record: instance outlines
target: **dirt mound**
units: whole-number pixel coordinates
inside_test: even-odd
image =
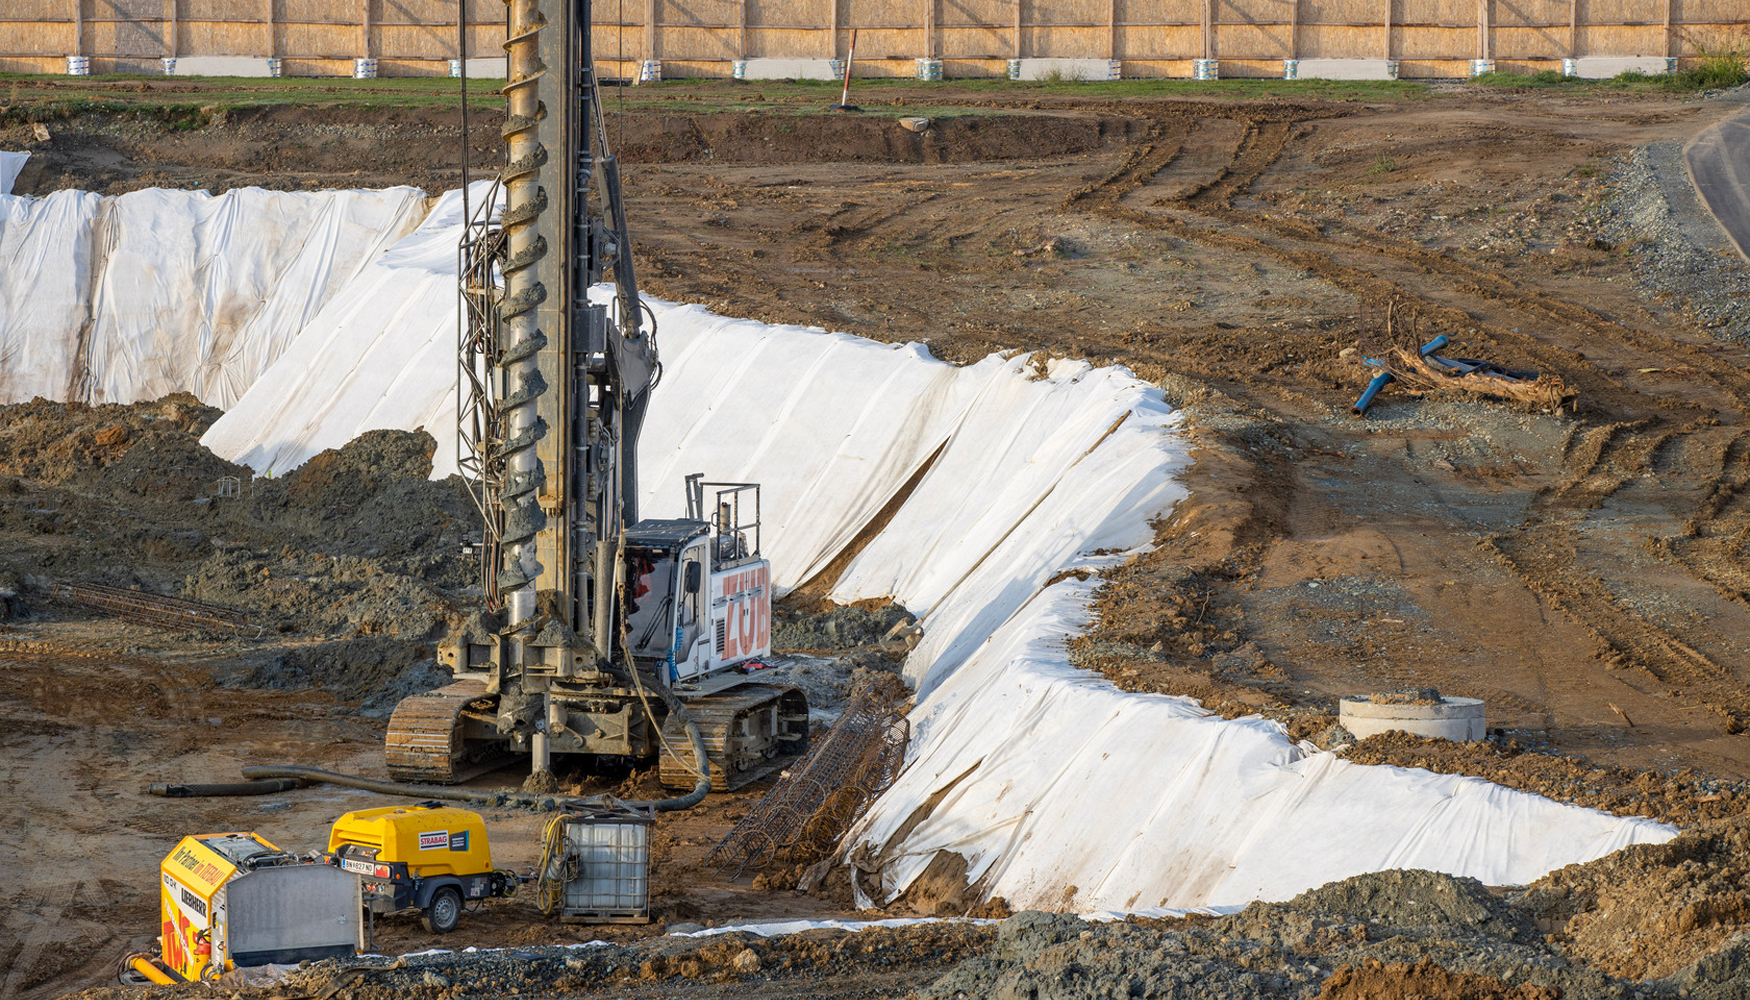
[[[1564,867],[1533,884],[1514,904],[1559,938],[1570,955],[1581,957],[1616,975],[1639,979],[1672,975],[1750,930],[1750,818],[1741,817],[1688,831],[1664,845],[1635,845],[1591,863]]]
[[[1529,920],[1474,879],[1453,877],[1423,870],[1395,870],[1362,875],[1311,890],[1284,904],[1289,908],[1311,913],[1337,914],[1365,922],[1373,929],[1387,929],[1393,933],[1439,928],[1455,934],[1474,934],[1527,944],[1538,939],[1538,932]]]
[[[837,650],[871,646],[882,642],[897,624],[916,619],[907,609],[895,602],[875,610],[854,606],[838,606],[819,613],[809,614],[788,612],[781,607],[775,609],[771,643],[774,650]]]
[[[1342,752],[1348,758],[1359,763],[1417,767],[1441,773],[1480,776],[1501,785],[1626,816],[1644,816],[1680,825],[1719,819],[1741,814],[1750,798],[1750,782],[1711,778],[1686,770],[1670,776],[1653,771],[1594,765],[1573,757],[1530,752],[1511,742],[1479,741],[1464,743],[1420,737],[1395,730],[1367,738]]]
[[[737,930],[702,937],[664,936],[626,944],[599,944],[593,947],[528,946],[458,953],[436,949],[398,958],[370,956],[305,963],[280,984],[245,991],[246,996],[408,997],[417,1000],[488,995],[570,996],[902,996],[936,976],[942,968],[986,946],[994,934],[989,928],[959,924],[929,924],[857,931],[822,929],[768,938]],[[139,990],[89,989],[76,997],[137,997]],[[794,980],[788,991],[776,986]]]
[[[621,156],[630,162],[794,163],[843,162],[920,163],[960,163],[1014,159],[1033,159],[1087,152],[1143,134],[1144,126],[1134,118],[1058,115],[965,113],[934,118],[923,133],[910,132],[888,116],[857,117],[755,113],[749,114],[662,115],[628,114],[612,120]],[[750,95],[755,104],[765,100],[757,93]]]
[[[1387,964],[1370,960],[1357,967],[1343,967],[1326,980],[1317,1000],[1400,1000],[1407,997],[1416,997],[1425,1000],[1560,1000],[1562,995],[1558,990],[1526,984],[1511,986],[1491,977],[1449,972],[1426,958],[1414,964],[1398,963]]]
[[[42,195],[59,188],[79,188],[114,195],[147,187],[199,187],[217,191],[251,185],[280,189],[387,186],[407,183],[435,192],[456,186],[462,138],[460,114],[452,108],[320,108],[278,103],[266,106],[231,108],[215,116],[198,115],[179,127],[142,122],[137,117],[101,109],[71,112],[55,123],[53,143],[34,143],[27,128],[12,127],[18,142],[32,144],[33,160],[16,185],[18,193]],[[1100,150],[1142,135],[1145,127],[1134,117],[1080,110],[1053,114],[1010,109],[931,112],[932,126],[918,134],[899,126],[895,115],[835,116],[812,114],[837,97],[837,90],[789,100],[749,87],[743,99],[750,109],[716,113],[607,110],[616,152],[629,164],[793,164],[842,162],[932,164],[1044,159]],[[488,100],[473,107],[470,129],[476,169],[489,172],[502,164],[502,110]]]
[[[219,459],[189,433],[154,434],[134,441],[120,458],[77,480],[81,484],[99,485],[112,492],[130,494],[161,502],[210,500],[223,491],[221,481],[228,477],[235,480],[230,486],[240,491],[246,489],[252,475],[251,469]]]
[[[1256,903],[1232,916],[1094,923],[1059,914],[1021,913],[1001,923],[991,949],[963,963],[924,992],[926,997],[1072,998],[1116,996],[1216,1000],[1258,997],[1311,998],[1325,988],[1334,997],[1404,996],[1518,998],[1525,1000],[1621,995],[1624,985],[1585,965],[1572,963],[1520,914],[1475,881],[1413,871],[1362,875],[1314,889],[1286,903]]]
[[[25,403],[0,406],[0,475],[15,475],[54,486],[72,480],[93,480],[115,486],[141,487],[185,498],[203,494],[189,487],[202,482],[208,492],[219,475],[238,475],[238,468],[207,453],[203,456],[183,445],[201,435],[222,412],[204,405],[189,393],[176,393],[154,401],[128,405],[60,403],[38,398]]]
[[[876,650],[861,650],[835,658],[783,657],[769,676],[772,680],[801,687],[811,708],[832,712],[840,711],[856,690],[867,684],[881,684],[884,690],[899,698],[905,697],[905,687],[899,676],[904,659]]]
[[[460,542],[477,524],[477,515],[459,480],[429,481],[435,440],[424,432],[374,431],[341,448],[323,452],[282,480],[254,479],[250,470],[216,458],[197,438],[220,412],[183,394],[129,406],[61,404],[40,400],[0,408],[0,587],[92,581],[246,610],[277,632],[345,639],[384,636],[402,640],[425,640],[435,633],[473,581],[472,566],[460,556]],[[214,487],[222,476],[238,477],[236,496],[224,496]]]
[[[375,430],[366,432],[340,448],[324,450],[278,481],[265,487],[263,491],[271,493],[283,490],[287,502],[308,509],[324,511],[350,509],[361,497],[373,495],[395,480],[428,478],[437,442],[424,431]]]
[[[1667,990],[1686,1000],[1741,1000],[1750,995],[1750,935],[1740,935],[1730,940],[1726,946],[1662,981]]]
[[[426,655],[430,649],[426,644],[412,641],[353,639],[286,649],[268,661],[259,664],[238,680],[243,686],[290,690],[316,688],[331,691],[347,700],[361,702],[360,714],[373,717],[387,716],[402,698],[434,689],[451,681],[451,674]]]
[[[459,556],[463,537],[479,534],[479,514],[458,477],[436,482],[429,480],[436,441],[425,431],[371,430],[341,448],[323,451],[282,479],[256,481],[251,506],[263,528],[288,530],[307,547],[339,559],[351,557],[380,562],[384,568],[443,588],[464,588],[476,582],[472,563]]]
[[[244,547],[221,549],[190,569],[181,586],[181,596],[201,602],[250,610],[282,632],[335,636],[352,635],[421,639],[431,637],[455,607],[445,594],[423,580],[386,566],[379,560],[283,546],[269,553]]]

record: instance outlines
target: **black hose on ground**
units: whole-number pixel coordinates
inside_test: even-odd
[[[702,735],[683,703],[665,689],[661,693],[670,713],[680,715],[693,748],[694,759],[698,764],[698,779],[692,792],[682,796],[659,800],[627,804],[657,811],[676,811],[688,809],[702,801],[711,789],[710,766]]]
[[[498,806],[517,805],[534,808],[558,808],[558,800],[551,797],[528,796],[520,793],[423,784],[405,783],[328,771],[312,767],[292,765],[253,765],[242,767],[242,774],[247,778],[292,778],[306,783],[339,785],[382,794],[474,803]]]
[[[703,800],[710,791],[709,765],[702,735],[678,699],[669,709],[681,713],[697,761],[704,762],[696,787],[686,795],[656,800],[620,800],[605,796],[572,799],[457,787],[403,783],[332,772],[310,767],[289,765],[257,765],[244,767],[241,774],[248,779],[293,779],[284,783],[290,788],[302,783],[326,783],[390,795],[526,808],[542,811],[564,811],[607,807],[614,805],[658,811],[676,811],[690,808]],[[192,789],[239,786],[195,786],[169,786]],[[219,792],[214,794],[246,794],[233,792]],[[191,791],[185,795],[203,794]]]
[[[257,780],[228,783],[191,784],[183,783],[154,783],[148,786],[148,792],[153,795],[176,798],[203,797],[244,796],[271,794],[287,791],[303,786],[303,782],[295,779],[284,778],[269,780]]]

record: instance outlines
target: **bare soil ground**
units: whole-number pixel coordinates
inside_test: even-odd
[[[1093,628],[1074,655],[1127,689],[1192,694],[1224,714],[1269,713],[1309,740],[1328,735],[1339,696],[1414,684],[1485,699],[1498,739],[1455,747],[1394,738],[1363,741],[1352,757],[1473,774],[1601,808],[1708,828],[1741,816],[1750,772],[1750,609],[1742,548],[1750,523],[1750,350],[1738,336],[1748,309],[1707,278],[1649,282],[1660,247],[1621,215],[1624,167],[1638,151],[1670,146],[1736,108],[1742,94],[1698,100],[1643,94],[1439,89],[1358,100],[1086,98],[948,87],[885,88],[882,113],[860,118],[817,116],[807,107],[688,113],[684,89],[615,117],[648,289],[738,315],[927,343],[940,357],[967,362],[994,350],[1033,350],[1131,366],[1184,409],[1194,456],[1189,498],[1159,528],[1159,549],[1110,574]],[[149,635],[57,612],[15,623],[0,703],[11,797],[3,867],[21,873],[0,937],[0,994],[47,996],[104,979],[103,962],[150,937],[152,869],[176,836],[204,825],[247,826],[305,848],[363,794],[306,791],[284,802],[162,802],[139,794],[147,780],[231,778],[238,763],[274,757],[380,774],[379,722],[358,712],[359,692],[266,690],[235,679],[296,648],[365,639],[397,615],[331,616],[260,647]],[[232,108],[189,129],[104,113],[58,119],[46,144],[24,124],[0,125],[0,146],[37,152],[20,192],[75,186],[118,192],[155,184],[290,187],[454,184],[459,121],[450,109]],[[126,567],[142,586],[178,591],[206,580],[235,604],[257,601],[244,571],[283,581],[281,616],[330,585],[358,586],[365,567],[312,569],[310,526],[281,552],[262,514],[229,562],[176,541],[185,526],[153,507],[100,516],[122,485],[54,484],[22,465],[7,469],[10,552],[67,554],[65,568]],[[1716,948],[1750,919],[1741,901],[1713,902],[1743,871],[1736,833],[1669,857],[1637,854],[1605,877],[1571,877],[1535,911],[1560,954],[1640,980]],[[1552,373],[1578,393],[1561,411],[1389,387],[1365,420],[1348,414],[1377,357],[1438,334],[1450,336],[1454,354]],[[695,864],[746,803],[730,796],[661,828],[657,888],[665,921],[829,912],[843,903],[710,880]],[[1491,966],[1418,968],[1416,955],[1368,954],[1324,985],[1329,995],[1542,996]],[[455,599],[456,588],[399,549],[364,560],[388,575],[366,593],[372,608]],[[470,917],[448,945],[553,942],[572,933],[528,918],[514,901]],[[488,818],[505,862],[532,862],[537,820],[508,813]],[[1667,891],[1701,904],[1666,925],[1601,916],[1655,909]],[[1738,267],[1702,228],[1678,227],[1711,268]],[[481,114],[471,142],[480,165],[496,156],[496,120]],[[383,947],[407,952],[432,943],[411,924],[386,928]],[[137,553],[117,526],[156,524],[157,547]],[[935,119],[922,135],[893,122],[904,108]],[[1681,175],[1653,184],[1683,210]],[[899,995],[916,982],[870,982],[870,995]],[[417,661],[425,634],[394,636]],[[88,505],[62,529],[63,502]]]

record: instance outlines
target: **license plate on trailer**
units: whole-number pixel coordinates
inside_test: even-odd
[[[371,862],[348,859],[342,859],[342,869],[352,872],[365,875],[369,875],[373,874],[375,866]]]

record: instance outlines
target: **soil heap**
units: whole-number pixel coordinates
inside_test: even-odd
[[[435,441],[425,432],[371,431],[342,447],[323,452],[283,479],[254,478],[250,469],[217,458],[198,439],[220,412],[183,392],[147,403],[90,406],[41,400],[0,407],[0,590],[15,591],[38,612],[76,613],[52,607],[44,594],[52,582],[93,582],[242,609],[268,631],[263,641],[230,640],[246,669],[235,680],[272,687],[325,687],[374,709],[447,677],[428,662],[431,646],[460,602],[474,594],[472,569],[460,552],[464,536],[478,532],[478,515],[460,480],[430,481]]]

